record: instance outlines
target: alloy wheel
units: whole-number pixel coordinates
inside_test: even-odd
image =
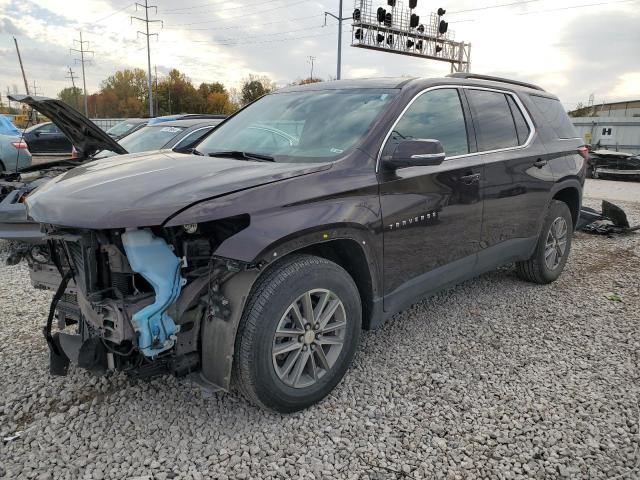
[[[315,289],[306,292],[300,296],[287,308],[278,325],[274,334],[272,349],[273,366],[279,379],[288,386],[294,388],[305,388],[313,385],[329,372],[336,362],[344,345],[347,321],[344,305],[338,296],[333,291],[322,289]]]
[[[567,245],[568,227],[566,220],[562,217],[557,217],[551,225],[547,236],[545,248],[545,265],[551,270],[555,270],[561,263],[565,253]]]

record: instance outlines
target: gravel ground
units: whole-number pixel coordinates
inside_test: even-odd
[[[509,267],[493,272],[414,306],[377,331],[365,333],[354,365],[341,385],[322,404],[298,414],[283,416],[258,410],[234,394],[207,394],[189,383],[168,377],[138,382],[119,375],[98,379],[76,369],[63,379],[47,376],[47,349],[40,333],[51,294],[30,288],[24,266],[4,267],[5,253],[0,253],[0,430],[3,439],[22,431],[20,437],[0,443],[0,478],[74,479],[173,478],[354,478],[371,479],[404,478],[640,478],[640,234],[610,239],[577,234],[566,272],[554,286],[536,286],[518,281]],[[640,204],[624,204],[635,223],[640,223]]]

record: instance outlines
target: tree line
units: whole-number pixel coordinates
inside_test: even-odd
[[[275,83],[265,76],[251,75],[243,81],[239,89],[229,88],[219,82],[201,83],[196,87],[185,74],[174,68],[166,76],[154,79],[153,88],[154,114],[158,116],[183,113],[230,114],[276,88]],[[103,81],[98,92],[88,96],[88,104],[89,116],[93,118],[131,118],[149,116],[147,74],[143,69],[125,69],[116,72]],[[57,97],[79,111],[84,111],[82,91],[79,87],[67,87],[60,91]],[[321,80],[304,79],[293,83],[310,83]]]

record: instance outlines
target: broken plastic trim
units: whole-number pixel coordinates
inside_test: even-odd
[[[143,308],[133,315],[132,322],[134,329],[138,335],[138,347],[145,356],[153,357],[173,347],[179,327],[167,313],[167,309],[176,301],[186,280],[181,276],[180,271],[182,264],[180,260],[164,240],[155,236],[149,229],[129,229],[122,236],[122,241],[131,268],[137,273],[141,274],[152,286],[156,295],[154,303]]]

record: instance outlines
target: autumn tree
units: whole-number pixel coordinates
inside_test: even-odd
[[[106,116],[113,116],[136,117],[143,116],[148,106],[147,76],[144,70],[135,68],[118,71],[113,75],[104,80],[101,85],[101,94],[105,97],[102,106],[98,100],[98,109]]]
[[[249,75],[249,78],[245,79],[241,88],[241,100],[243,106],[254,101],[262,96],[275,90],[275,84],[268,77],[264,76]]]
[[[77,87],[67,87],[58,92],[57,98],[77,110],[80,110],[81,106],[82,98],[82,90]]]

